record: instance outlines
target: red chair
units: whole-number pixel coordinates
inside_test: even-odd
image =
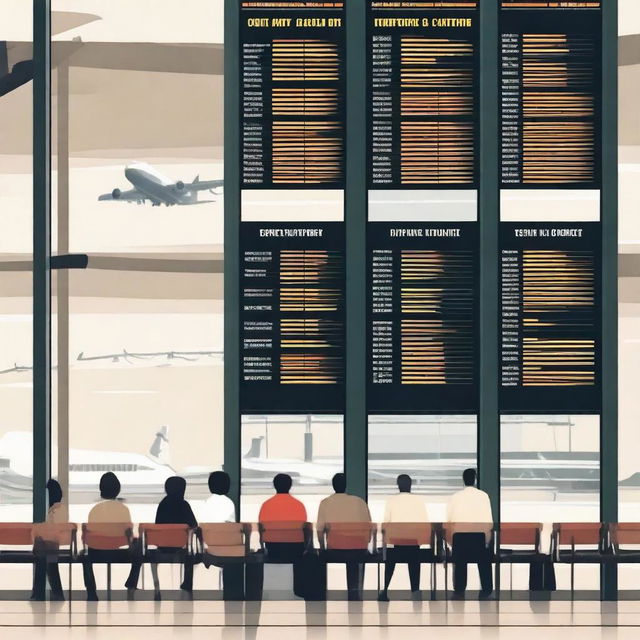
[[[603,559],[603,555],[608,547],[606,527],[599,523],[554,523],[553,528],[552,547],[555,562],[571,564],[571,596],[574,597],[574,584],[575,580],[574,569],[576,563],[582,563],[600,564]]]
[[[496,532],[496,588],[498,595],[500,591],[500,565],[508,562],[510,571],[510,592],[513,593],[513,564],[524,563],[541,562],[549,557],[541,553],[540,544],[543,525],[539,523],[501,523]]]
[[[382,559],[385,564],[389,556],[394,556],[397,547],[401,552],[403,547],[409,546],[428,547],[419,549],[420,562],[430,563],[430,590],[432,599],[435,599],[436,583],[436,573],[435,569],[437,544],[436,539],[437,527],[430,523],[422,523],[385,523],[381,524],[382,542]]]
[[[77,525],[73,523],[39,523],[32,526],[31,534],[33,543],[34,556],[48,563],[58,563],[65,560],[68,564],[69,602],[72,598],[72,564],[77,557]]]
[[[186,524],[163,524],[143,523],[139,525],[139,530],[142,541],[143,557],[144,561],[150,563],[154,587],[154,600],[161,600],[161,595],[158,572],[158,564],[174,564],[178,563],[187,571],[191,571],[191,581],[194,563],[193,538],[193,530]]]
[[[103,563],[107,565],[107,590],[109,599],[111,595],[111,567],[112,563],[123,564],[130,564],[137,567],[141,566],[142,560],[141,546],[135,542],[132,523],[84,523],[82,527],[82,535],[83,549],[79,556],[82,562],[86,578],[88,569],[93,575],[92,565],[96,563]]]

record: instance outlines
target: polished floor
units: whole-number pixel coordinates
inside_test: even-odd
[[[371,640],[388,640],[432,637],[444,640],[459,638],[463,633],[465,640],[493,638],[539,639],[541,631],[546,639],[566,638],[566,633],[579,634],[581,640],[601,638],[637,638],[640,633],[640,601],[606,603],[583,601],[467,601],[393,601],[389,603],[332,601],[327,603],[305,603],[301,601],[274,601],[259,603],[196,601],[115,601],[59,603],[0,602],[0,633],[3,640],[38,638],[90,638],[105,640],[140,637],[153,627],[153,640],[176,638],[241,639],[254,640],[283,639],[287,636],[312,640],[353,638]]]

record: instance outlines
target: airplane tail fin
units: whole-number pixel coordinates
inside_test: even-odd
[[[251,445],[247,453],[242,457],[247,458],[259,458],[261,455],[261,447],[262,441],[264,437],[260,436],[258,437],[254,437],[251,441]]]
[[[169,426],[162,426],[155,435],[155,437],[149,451],[149,455],[158,462],[166,465],[170,465],[169,436]]]
[[[200,180],[199,173],[194,179],[192,183],[192,184],[196,184],[199,183]]]

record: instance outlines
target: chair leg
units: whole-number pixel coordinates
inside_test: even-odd
[[[69,563],[69,593],[68,597],[69,601],[69,606],[71,606],[72,596],[72,563],[70,558]]]
[[[510,563],[510,599],[513,600],[513,563]]]
[[[570,582],[571,586],[571,599],[573,602],[574,598],[574,564],[575,563],[571,562],[571,578]]]
[[[107,562],[107,599],[111,601],[111,564]]]
[[[153,581],[154,589],[154,596],[160,596],[160,589],[158,571],[158,567],[157,563],[152,563],[150,566]]]

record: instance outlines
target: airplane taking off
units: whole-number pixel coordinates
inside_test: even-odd
[[[118,201],[135,202],[143,205],[148,199],[153,206],[190,205],[212,202],[212,200],[198,200],[198,192],[206,190],[212,193],[217,189],[223,186],[223,180],[200,181],[198,175],[191,184],[181,181],[173,182],[148,164],[140,162],[135,162],[128,165],[125,169],[125,177],[135,188],[128,190],[123,190],[116,188],[110,193],[99,196],[98,201]]]

